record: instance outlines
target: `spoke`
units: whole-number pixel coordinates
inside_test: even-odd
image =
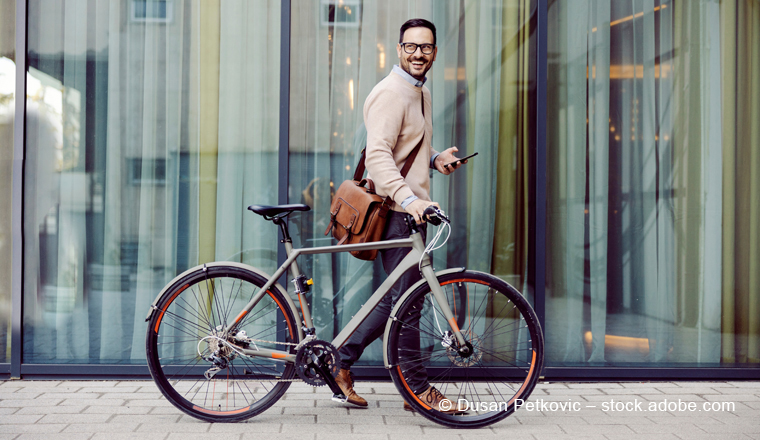
[[[208,326],[209,330],[213,329],[213,326],[211,322],[211,315],[207,302],[203,301],[203,296],[199,284],[196,284],[189,288],[198,305],[198,309],[202,312],[201,314]]]
[[[404,328],[413,330],[414,331],[418,331],[421,333],[427,334],[428,335],[432,338],[439,340],[441,339],[441,335],[439,334],[432,333],[428,331],[423,330],[407,323],[401,320],[397,320]]]
[[[193,315],[200,321],[205,322],[209,329],[211,329],[210,323],[207,317],[198,312],[194,309],[193,309],[191,304],[185,299],[186,295],[181,295],[180,293],[180,297],[176,301],[180,300],[186,304],[188,308],[183,307],[182,305],[177,302],[177,307],[185,310],[188,314]]]
[[[198,338],[198,336],[189,331],[183,326],[182,328],[178,326],[175,326],[168,322],[164,322],[164,326],[171,328],[172,328],[191,337],[192,338]]]
[[[220,312],[216,290],[216,286],[212,279],[210,285],[208,276],[206,276],[206,286],[210,296],[213,303],[209,305],[212,316],[216,315],[216,322],[212,322],[212,328],[222,324],[222,318]],[[213,324],[218,324],[214,327]]]
[[[417,357],[404,357],[402,360],[400,355],[399,358],[399,365],[404,364],[408,364],[413,362],[421,365],[423,360],[429,360],[433,359],[433,354],[429,355],[421,355]],[[448,355],[444,352],[436,352],[435,358],[436,360]],[[415,352],[415,350],[407,350],[411,352]]]
[[[275,321],[276,319],[276,313],[279,308],[278,308],[274,302],[273,302],[257,310],[256,312],[247,314],[241,321],[237,326],[243,328],[246,325],[250,324],[255,320],[259,318],[263,314],[267,314],[275,311]],[[261,304],[261,302],[258,303],[257,306]]]
[[[501,309],[498,313],[494,313],[492,316],[500,317],[499,318],[499,320],[505,319],[507,319],[503,317],[502,313],[507,306],[511,304],[512,306],[512,310],[516,309],[516,305],[508,298],[507,297],[508,300]],[[491,328],[497,320],[493,319],[490,326],[482,331],[485,333],[489,332]],[[522,317],[522,313],[521,313],[518,308],[518,312]]]
[[[193,329],[199,330],[203,333],[207,332],[207,329],[205,329],[197,323],[194,322],[187,319],[182,316],[172,312],[166,311],[165,314],[166,316],[175,318],[174,322],[178,325],[183,324],[183,328],[189,331]],[[197,336],[197,334],[193,336]]]

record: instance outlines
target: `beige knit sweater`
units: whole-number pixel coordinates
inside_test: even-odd
[[[367,131],[367,142],[365,163],[369,177],[374,181],[378,195],[390,196],[393,201],[392,208],[397,211],[403,211],[401,204],[405,199],[413,195],[424,200],[430,200],[430,183],[429,172],[430,158],[437,153],[431,148],[432,126],[430,91],[425,87],[416,87],[392,71],[388,76],[377,84],[366,99],[364,107],[364,120]],[[409,155],[414,149],[423,135],[423,129],[425,134],[424,141],[414,162],[405,179],[401,175],[400,171]],[[423,119],[421,102],[424,95],[425,114]]]

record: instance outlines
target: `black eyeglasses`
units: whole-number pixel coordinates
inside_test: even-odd
[[[419,46],[423,54],[428,55],[432,54],[435,48],[435,44],[426,44],[404,43],[400,43],[404,50],[408,54],[414,54]]]

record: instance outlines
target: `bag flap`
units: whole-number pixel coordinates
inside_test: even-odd
[[[367,220],[368,215],[372,209],[374,204],[384,204],[385,198],[381,197],[365,186],[366,178],[360,182],[349,180],[343,182],[336,193],[331,206],[331,216],[338,227],[342,227],[346,229],[350,229],[352,234],[358,234],[362,231]]]

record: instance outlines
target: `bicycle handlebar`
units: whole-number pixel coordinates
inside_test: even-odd
[[[451,224],[449,218],[444,214],[442,210],[435,206],[431,205],[426,208],[423,213],[423,216],[427,221],[435,226],[439,226],[443,222],[447,224]]]

